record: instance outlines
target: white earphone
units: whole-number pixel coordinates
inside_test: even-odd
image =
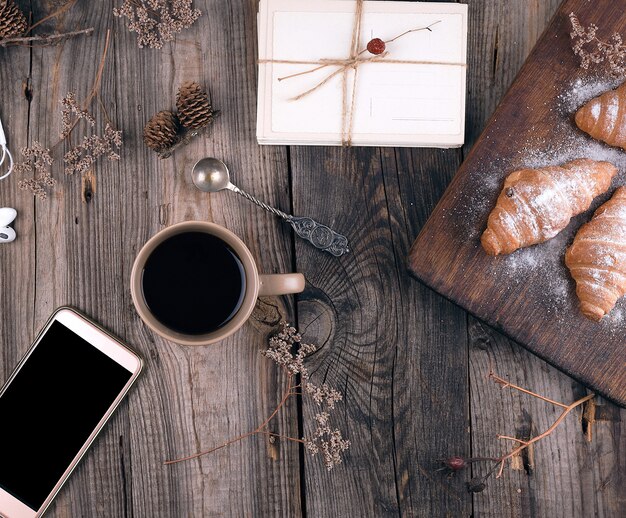
[[[0,166],[5,163],[5,159],[8,159],[8,170],[4,175],[0,176],[0,181],[6,178],[12,173],[14,164],[12,155],[11,154],[7,147],[7,143],[1,120],[0,121],[0,146],[2,153],[0,160]]]
[[[0,208],[0,243],[6,243],[14,241],[16,238],[16,233],[14,229],[8,226],[13,222],[17,216],[17,211],[12,208],[4,207],[6,208]]]

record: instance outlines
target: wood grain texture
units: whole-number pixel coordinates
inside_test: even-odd
[[[554,153],[562,145],[565,153],[575,132],[559,104],[559,94],[569,89],[576,78],[584,77],[570,48],[568,14],[574,10],[588,23],[601,21],[608,34],[621,28],[620,16],[624,13],[619,2],[589,2],[572,0],[564,3],[501,104],[413,246],[410,259],[411,269],[418,278],[568,373],[619,403],[626,404],[626,364],[620,322],[609,319],[599,325],[586,320],[577,310],[572,285],[553,286],[560,272],[529,268],[516,274],[516,266],[502,258],[493,259],[484,253],[477,239],[500,188],[502,177],[529,161],[529,149],[536,149],[535,155]],[[557,261],[572,232],[584,219],[580,216],[570,227],[547,245],[554,256],[555,269],[564,268]],[[567,291],[567,298],[555,293],[562,288]],[[539,257],[538,262],[551,260]]]
[[[510,518],[531,516],[580,517],[594,516],[613,517],[622,516],[625,503],[624,490],[624,451],[626,440],[622,429],[626,411],[598,397],[594,401],[596,417],[601,417],[592,424],[592,441],[585,438],[588,423],[582,419],[583,412],[579,410],[570,415],[551,436],[537,443],[529,455],[523,454],[508,467],[502,478],[488,480],[488,489],[474,498],[474,511],[477,516]],[[588,393],[585,388],[477,320],[473,320],[469,328],[470,344],[470,367],[472,402],[472,451],[475,456],[499,456],[511,449],[510,442],[497,440],[496,434],[502,434],[524,439],[542,432],[553,423],[560,413],[559,408],[528,396],[504,389],[487,378],[486,374],[492,369],[507,380],[555,400],[569,404]],[[473,475],[485,474],[489,465],[474,465]]]
[[[254,141],[255,43],[254,2],[196,2],[204,13],[202,25],[198,24],[162,53],[135,51],[137,57],[130,61],[126,53],[134,44],[132,35],[122,30],[115,62],[120,69],[118,89],[125,91],[124,78],[135,76],[138,69],[146,76],[138,78],[135,95],[122,108],[121,113],[134,113],[128,133],[134,136],[140,161],[125,168],[126,177],[143,168],[136,191],[145,194],[146,213],[128,214],[126,220],[146,222],[129,230],[128,245],[135,249],[153,233],[167,225],[188,219],[208,219],[224,225],[245,239],[263,272],[289,271],[291,267],[291,239],[274,219],[226,194],[209,197],[192,189],[189,174],[195,159],[202,156],[220,156],[230,165],[235,181],[272,203],[285,204],[288,177],[280,166],[285,160],[285,150],[259,148]],[[271,328],[262,322],[213,347],[193,349],[179,347],[156,338],[136,318],[128,327],[130,342],[143,345],[152,361],[130,407],[135,416],[131,430],[132,510],[138,516],[244,516],[263,515],[290,516],[300,514],[299,469],[298,449],[291,444],[270,446],[266,439],[256,437],[200,460],[164,468],[161,461],[211,447],[256,427],[280,400],[283,378],[259,353]],[[214,105],[223,112],[209,139],[197,141],[168,161],[160,161],[142,145],[138,139],[148,114],[173,106],[177,85],[190,78],[208,84]],[[291,408],[277,421],[283,434],[297,435],[296,408]],[[291,312],[288,300],[275,302],[287,319]],[[132,259],[124,265],[124,283],[127,287]],[[160,82],[152,79],[155,70],[159,70]]]
[[[342,516],[491,517],[618,517],[625,504],[622,490],[626,468],[625,411],[602,399],[597,402],[593,442],[587,442],[579,413],[571,415],[555,435],[536,446],[533,471],[508,470],[482,494],[470,496],[464,488],[470,472],[449,479],[437,470],[439,459],[448,455],[497,454],[503,451],[494,434],[542,430],[555,416],[553,408],[520,394],[503,391],[485,377],[490,368],[516,383],[567,402],[585,393],[581,386],[409,276],[405,259],[413,238],[417,235],[557,6],[557,1],[470,0],[467,145],[461,150],[304,148],[258,147],[254,135],[256,98],[256,0],[195,0],[205,16],[162,50],[137,49],[134,37],[110,14],[111,3],[79,1],[61,22],[66,27],[96,26],[94,37],[46,49],[0,49],[1,114],[14,150],[36,139],[55,141],[59,126],[58,100],[71,88],[82,99],[91,87],[107,28],[114,31],[101,92],[106,109],[126,134],[121,163],[98,162],[90,178],[64,177],[59,163],[54,168],[60,184],[44,203],[17,189],[17,177],[0,184],[0,204],[18,207],[18,242],[0,246],[0,384],[8,375],[54,307],[68,302],[87,312],[137,349],[147,362],[144,375],[60,495],[48,515],[61,517]],[[309,279],[306,291],[296,298],[261,299],[250,322],[230,340],[208,348],[183,348],[160,339],[141,323],[132,306],[128,286],[133,257],[149,237],[169,224],[191,219],[208,219],[227,226],[246,241],[265,273],[299,270]],[[316,381],[327,380],[346,393],[335,422],[352,442],[344,463],[329,474],[319,458],[306,455],[291,443],[254,438],[200,460],[165,468],[162,460],[210,447],[256,426],[279,401],[283,377],[258,353],[281,316],[297,323],[307,339],[322,346],[307,363]],[[294,240],[289,228],[229,193],[207,196],[192,190],[188,175],[195,160],[207,154],[225,159],[238,185],[283,210],[311,216],[347,234],[355,250],[338,260]],[[198,140],[163,162],[140,142],[143,125],[152,112],[173,107],[176,88],[186,78],[205,82],[221,115],[208,138]],[[275,424],[275,431],[295,437],[310,429],[315,408],[307,399],[290,406]],[[32,1],[36,19],[56,1]],[[85,186],[96,186],[92,201],[84,202]],[[32,103],[23,94],[22,83],[32,84]]]
[[[624,506],[624,497],[619,488],[624,484],[624,452],[626,438],[620,426],[626,416],[626,411],[600,399],[602,419],[594,423],[592,442],[586,441],[580,413],[569,417],[555,434],[535,447],[532,466],[524,456],[515,470],[508,469],[502,479],[489,481],[487,490],[473,498],[474,516],[501,517],[551,516],[619,516]],[[542,431],[555,419],[555,408],[521,394],[503,390],[486,377],[491,368],[513,383],[560,400],[572,401],[585,393],[583,388],[566,376],[474,318],[469,316],[468,337],[469,341],[472,455],[500,455],[508,448],[494,437],[498,433],[521,436]],[[469,70],[469,104],[482,110],[470,109],[473,119],[468,131],[470,135],[465,147],[471,147],[540,34],[560,2],[528,3],[493,2],[490,9],[485,9],[481,2],[470,3],[471,24],[491,29],[471,33],[473,66]],[[484,473],[486,466],[475,466],[473,475]],[[489,84],[488,94],[478,89],[481,84]],[[518,7],[525,12],[510,12]],[[518,53],[518,46],[525,49],[523,53]]]
[[[300,513],[299,450],[290,444],[270,445],[262,438],[254,438],[205,459],[172,467],[163,467],[163,460],[210,447],[257,426],[281,398],[282,375],[258,354],[271,327],[261,321],[213,348],[186,349],[154,337],[135,315],[127,290],[134,255],[148,238],[166,225],[187,219],[205,219],[222,223],[246,239],[262,270],[275,272],[291,270],[291,237],[271,218],[227,195],[210,198],[192,189],[189,174],[195,157],[215,154],[225,159],[243,186],[276,204],[289,204],[284,150],[259,148],[254,139],[255,48],[254,2],[222,4],[195,2],[204,13],[203,23],[160,52],[136,47],[135,39],[112,14],[110,3],[79,2],[63,19],[63,26],[96,26],[95,36],[54,48],[33,50],[31,81],[34,96],[30,106],[31,140],[56,141],[60,122],[58,102],[67,91],[74,90],[80,100],[86,96],[93,83],[107,28],[114,30],[100,95],[108,112],[124,131],[125,143],[120,164],[100,161],[94,170],[96,193],[91,202],[84,203],[80,177],[64,177],[60,163],[53,168],[59,184],[47,201],[37,201],[32,247],[37,249],[37,295],[23,301],[35,307],[36,316],[28,328],[36,330],[56,306],[71,302],[133,345],[146,360],[145,374],[54,504],[52,516],[190,516],[259,515],[292,516]],[[168,161],[159,161],[141,142],[142,127],[152,112],[173,107],[177,85],[190,78],[210,85],[213,102],[224,111],[209,140],[199,140]],[[296,407],[292,407],[277,422],[283,432],[297,436]],[[273,302],[287,318],[292,308],[287,299]],[[13,365],[21,353],[17,348],[11,350]],[[15,195],[33,205],[29,193]],[[230,55],[219,49],[238,49]],[[30,244],[25,232],[23,246]],[[15,328],[10,335],[21,336]]]
[[[31,196],[20,196],[14,176],[0,182],[0,207],[14,207],[18,212],[18,216],[13,225],[19,238],[9,246],[0,246],[0,306],[4,317],[0,319],[0,344],[12,343],[10,347],[0,347],[0,379],[6,379],[27,349],[33,332],[33,308],[35,297],[35,237],[33,229],[33,218],[34,204]],[[28,120],[29,103],[27,98],[30,61],[29,51],[19,51],[19,55],[11,56],[11,66],[0,66],[0,83],[3,88],[2,101],[0,105],[0,115],[9,146],[16,159],[19,158],[19,149],[27,144],[29,131]],[[12,49],[0,49],[0,62],[6,62]],[[14,338],[27,333],[27,338],[22,343],[14,344]],[[7,171],[2,165],[2,175]],[[12,99],[6,103],[4,99]]]
[[[458,451],[468,450],[467,419],[467,374],[464,314],[445,301],[411,283],[402,262],[408,248],[411,231],[420,221],[419,214],[431,200],[415,199],[413,187],[422,180],[435,179],[442,189],[445,179],[432,174],[440,164],[452,168],[447,161],[456,159],[441,151],[350,150],[301,148],[293,150],[294,211],[320,219],[325,213],[329,224],[350,236],[352,253],[338,260],[322,256],[304,244],[296,243],[297,265],[306,274],[311,286],[298,300],[300,326],[313,341],[324,345],[310,361],[316,377],[345,390],[345,408],[338,423],[352,442],[346,463],[329,474],[317,459],[305,459],[307,511],[313,516],[389,516],[401,514],[421,516],[468,515],[471,501],[459,479],[452,485],[434,473],[438,459],[445,455],[448,447]],[[331,163],[340,165],[331,190],[324,181]],[[305,401],[303,422],[310,423],[317,408]],[[406,197],[400,195],[403,182],[411,184]],[[341,202],[344,192],[350,192],[350,203]],[[450,405],[454,403],[459,411],[451,412]]]

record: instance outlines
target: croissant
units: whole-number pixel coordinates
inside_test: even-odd
[[[617,170],[614,164],[583,158],[571,161],[559,166],[551,166],[538,169],[524,169],[513,172],[506,178],[503,189],[499,196],[495,207],[489,215],[487,227],[481,237],[482,246],[489,255],[508,254],[520,248],[543,242],[553,237],[566,227],[572,217],[587,210],[594,198],[608,189]]]
[[[619,88],[604,93],[588,102],[578,110],[575,116],[575,121],[578,127],[595,139],[603,141],[610,145],[626,149],[626,83],[623,83]]]
[[[576,283],[576,292],[580,302],[580,309],[586,317],[598,321],[613,308],[618,298],[626,294],[626,187],[621,187],[616,190],[611,199],[597,209],[592,219],[580,228],[572,244],[566,252],[565,263]]]

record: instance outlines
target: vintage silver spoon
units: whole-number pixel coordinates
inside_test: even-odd
[[[234,185],[230,181],[229,172],[225,163],[218,159],[209,157],[199,160],[192,169],[192,177],[194,185],[202,192],[216,192],[226,189],[230,190],[244,197],[259,206],[288,222],[293,228],[297,235],[311,242],[314,246],[335,256],[341,256],[349,251],[347,238],[335,232],[327,226],[318,223],[307,217],[297,217],[287,214],[264,203]]]

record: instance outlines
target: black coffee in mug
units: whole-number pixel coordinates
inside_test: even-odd
[[[242,305],[246,289],[246,280],[243,264],[234,251],[221,239],[208,233],[192,231],[174,235],[161,243],[155,248],[146,261],[142,277],[142,290],[146,305],[157,320],[170,329],[188,335],[200,335],[210,333],[219,329],[229,322],[236,314]]]

